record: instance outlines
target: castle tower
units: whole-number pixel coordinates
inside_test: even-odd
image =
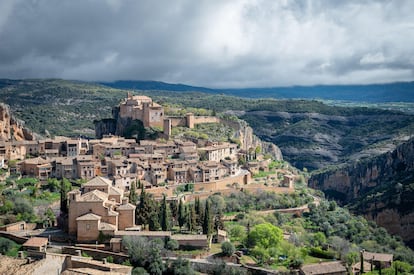
[[[171,135],[172,131],[172,124],[171,119],[164,119],[163,124],[163,132],[166,138],[169,139]]]
[[[195,121],[194,114],[192,113],[187,113],[186,116],[186,126],[191,129],[195,128],[194,127],[194,119]]]

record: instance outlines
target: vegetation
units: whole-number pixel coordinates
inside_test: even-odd
[[[13,241],[10,240],[2,237],[0,237],[0,254],[16,257],[21,246],[22,245],[19,245]]]
[[[55,179],[47,181],[47,184],[41,185],[37,179],[33,178],[23,178],[17,179],[11,176],[4,182],[0,183],[0,217],[3,224],[12,223],[17,221],[36,222],[42,223],[46,226],[52,226],[56,220],[55,214],[49,206],[50,204],[66,197],[66,193],[62,191],[62,188],[71,188],[71,183],[65,179],[61,181]],[[66,204],[61,202],[63,206]],[[61,193],[64,194],[61,198]]]

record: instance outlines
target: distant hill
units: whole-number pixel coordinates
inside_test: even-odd
[[[279,87],[261,88],[227,89],[213,89],[202,87],[198,87],[181,84],[171,84],[163,82],[151,81],[118,81],[114,82],[107,82],[99,83],[113,88],[124,89],[147,90],[159,90],[184,92],[193,91],[224,94],[250,98],[272,98],[295,99],[312,99],[335,100],[347,101],[370,102],[414,102],[414,82],[404,82],[384,84],[356,85],[328,85],[306,86]]]
[[[121,89],[145,90],[152,90],[169,91],[186,92],[190,92],[195,91],[200,92],[215,93],[219,91],[217,90],[201,87],[191,86],[183,84],[172,84],[163,82],[155,81],[139,81],[119,80],[121,81],[109,82],[101,82],[100,84],[114,88]]]

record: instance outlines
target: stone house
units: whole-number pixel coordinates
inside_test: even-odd
[[[39,157],[35,157],[37,158],[27,159],[25,160],[20,162],[19,165],[21,174],[27,176],[35,177],[42,181],[44,181],[48,179],[52,174],[52,168],[51,161],[50,159],[46,159]]]
[[[112,181],[101,177],[96,177],[82,186],[82,191],[76,190],[68,192],[69,209],[68,218],[68,234],[77,235],[78,241],[87,242],[96,241],[100,233],[112,236],[119,230],[135,226],[135,206],[129,203],[127,197],[124,197],[123,191],[112,186]]]

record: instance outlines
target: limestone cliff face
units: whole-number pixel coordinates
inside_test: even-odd
[[[103,120],[94,121],[95,129],[95,134],[96,138],[100,139],[101,138],[105,135],[119,135],[120,130],[119,132],[118,128],[120,127],[123,128],[122,123],[119,114],[119,107],[114,107],[112,110],[112,118],[102,119]]]
[[[7,141],[14,140],[18,141],[27,140],[33,140],[34,136],[31,131],[24,127],[24,122],[17,119],[11,114],[10,108],[7,104],[0,103],[0,140]]]
[[[362,214],[368,218],[375,221],[380,225],[388,229],[390,233],[397,234],[401,236],[405,241],[414,241],[414,209],[412,206],[414,202],[414,138],[410,140],[398,146],[392,151],[383,154],[372,159],[346,166],[336,170],[317,174],[312,176],[309,181],[310,187],[316,188],[324,191],[327,195],[345,204],[349,204],[351,208],[356,212]]]
[[[272,143],[263,141],[255,135],[254,136],[253,130],[245,121],[241,120],[233,121],[235,120],[221,120],[221,122],[235,129],[235,134],[234,138],[238,139],[240,142],[240,148],[247,151],[251,148],[255,148],[259,146],[264,154],[270,154],[274,159],[278,160],[282,160],[283,158],[281,151],[279,147]]]

